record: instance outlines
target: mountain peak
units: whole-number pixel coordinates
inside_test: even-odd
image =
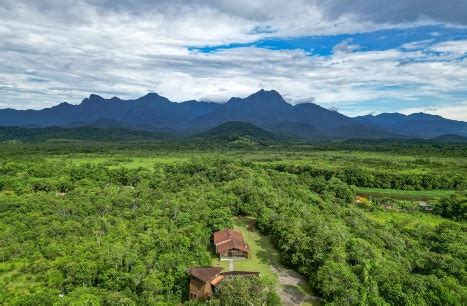
[[[260,89],[260,90],[253,94],[248,97],[252,97],[255,96],[268,97],[273,97],[283,99],[279,92],[278,92],[274,90],[270,90]]]
[[[419,113],[415,113],[408,115],[408,117],[422,119],[429,119],[427,118],[433,119],[438,118],[442,119],[442,117],[438,115],[426,114],[428,113],[421,112],[417,112]]]
[[[243,100],[247,102],[265,105],[284,104],[288,104],[278,92],[274,90],[266,91],[268,90],[261,89],[261,90],[251,95],[244,99]]]
[[[152,92],[151,92],[137,99],[136,101],[139,101],[145,103],[158,102],[162,102],[171,103],[171,101],[164,97],[159,95],[159,94]]]
[[[96,94],[90,94],[89,99],[89,100],[93,101],[94,100],[103,100],[104,98]]]
[[[86,105],[92,103],[104,100],[105,99],[100,96],[95,94],[90,94],[89,98],[87,98],[83,99],[81,103],[82,105]]]
[[[160,95],[154,92],[150,92],[148,93],[140,98],[140,99],[147,98],[156,98],[161,97]]]

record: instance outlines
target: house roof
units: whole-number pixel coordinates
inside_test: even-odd
[[[236,249],[245,252],[249,252],[249,248],[247,244],[242,240],[243,241],[232,240],[228,240],[228,241],[221,243],[217,245],[217,252],[220,253],[224,253],[224,252],[232,249]]]
[[[220,271],[224,268],[220,267],[195,267],[187,269],[187,272],[194,277],[206,283],[210,281],[220,273]]]
[[[215,287],[219,285],[222,281],[224,278],[224,276],[222,275],[218,275],[209,283]]]
[[[223,230],[215,232],[213,236],[214,244],[217,245],[221,243],[226,241],[233,240],[244,242],[243,235],[239,232],[234,230],[226,229],[228,230]]]

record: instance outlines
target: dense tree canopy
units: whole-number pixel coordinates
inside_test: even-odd
[[[365,210],[354,205],[354,185],[361,184],[358,172],[316,172],[312,169],[286,168],[275,164],[261,165],[235,158],[230,159],[213,157],[154,164],[149,167],[126,167],[110,165],[104,161],[91,163],[61,162],[50,160],[11,159],[0,162],[0,303],[27,305],[65,305],[73,302],[86,304],[125,305],[166,303],[176,304],[187,300],[187,266],[210,265],[210,238],[213,231],[231,226],[233,216],[248,215],[256,218],[258,227],[264,233],[270,235],[284,262],[306,276],[313,288],[330,304],[414,304],[461,305],[467,303],[465,273],[467,237],[465,223],[446,220],[433,228],[422,224],[410,228],[394,223],[379,223],[367,217]],[[440,214],[450,216],[466,205],[465,200],[448,199],[439,203]],[[228,299],[231,284],[247,290],[248,283],[236,284],[234,278],[217,295],[218,299]],[[274,302],[274,297],[261,294],[257,298]]]

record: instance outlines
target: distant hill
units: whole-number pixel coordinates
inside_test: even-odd
[[[288,136],[309,139],[335,138],[342,139],[358,138],[363,139],[398,138],[410,137],[415,138],[430,138],[448,134],[467,136],[467,123],[421,113],[408,116],[396,113],[392,114],[371,115],[352,118],[312,103],[294,105],[288,104],[277,91],[261,90],[245,98],[232,98],[225,103],[198,102],[193,100],[177,103],[152,92],[135,100],[123,100],[117,97],[108,99],[92,94],[78,105],[74,105],[64,102],[53,107],[40,110],[20,110],[6,109],[0,110],[0,126],[17,126],[39,128],[54,126],[74,128],[80,127],[109,128],[154,131],[169,131],[180,134],[196,134],[231,121],[248,122],[266,131]]]
[[[447,135],[443,135],[436,137],[432,138],[432,140],[441,142],[460,143],[466,143],[467,141],[467,137],[463,136],[456,135],[450,134],[445,134]]]
[[[342,126],[353,122],[353,119],[336,112],[330,111],[315,104],[311,103],[300,104],[294,106],[286,102],[279,93],[273,90],[269,91],[262,90],[243,99],[239,98],[231,98],[227,103],[222,105],[214,111],[203,115],[193,120],[191,125],[197,127],[212,127],[228,121],[240,121],[249,122],[261,127],[269,128],[276,127],[278,123],[284,122],[308,124],[313,126],[318,130],[325,130]]]
[[[448,134],[467,136],[467,123],[460,121],[446,119],[440,116],[421,113],[415,113],[410,115],[406,115],[397,113],[384,113],[375,116],[371,115],[362,116],[354,118],[361,123],[371,125],[375,127],[382,128],[392,133],[406,136],[424,138],[431,138]]]
[[[37,128],[15,127],[0,127],[0,142],[11,141],[17,141],[28,142],[52,140],[92,140],[107,141],[130,140],[166,140],[174,138],[168,134],[117,128],[111,128],[79,127],[73,128],[55,127]]]
[[[68,128],[81,127],[91,127],[103,129],[116,128],[136,130],[149,131],[161,131],[164,129],[155,127],[151,125],[145,124],[135,124],[117,120],[113,119],[104,118],[100,118],[92,122],[73,122],[64,126]]]
[[[250,123],[237,121],[230,121],[232,122],[227,122],[206,131],[193,136],[192,139],[203,142],[214,142],[221,143],[223,142],[240,145],[265,144],[285,139],[258,127]]]
[[[230,121],[240,121],[249,122],[269,131],[296,137],[307,138],[315,138],[330,137],[343,138],[352,137],[373,138],[372,133],[377,131],[377,137],[393,137],[396,135],[381,129],[361,124],[353,119],[334,111],[331,111],[312,103],[299,104],[294,106],[286,102],[280,94],[273,90],[269,91],[262,90],[243,99],[241,98],[231,98],[227,103],[222,105],[215,110],[205,114],[193,120],[188,126],[200,129],[212,127]],[[352,125],[358,128],[352,133],[344,133],[338,129]]]
[[[315,127],[309,124],[297,122],[284,121],[280,121],[280,122],[276,124],[269,127],[269,130],[275,133],[283,135],[287,135],[291,137],[300,138],[306,139],[318,136],[319,133]]]
[[[190,101],[175,103],[154,93],[150,93],[140,98],[133,100],[122,100],[116,97],[109,99],[105,99],[97,95],[92,94],[89,98],[84,99],[79,105],[73,105],[66,103],[62,103],[56,106],[40,110],[16,110],[8,109],[0,110],[0,125],[7,126],[31,126],[35,127],[58,126],[65,126],[76,123],[83,124],[90,124],[101,119],[109,119],[135,126],[144,126],[155,129],[160,128],[181,127],[187,122],[205,113],[212,111],[217,108],[220,104],[213,103]]]

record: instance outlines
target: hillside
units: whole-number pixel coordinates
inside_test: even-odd
[[[308,139],[330,138],[341,139],[357,138],[368,139],[413,137],[418,138],[430,138],[448,134],[467,136],[467,123],[421,113],[412,115],[392,114],[371,115],[352,118],[312,103],[306,103],[294,105],[287,103],[277,91],[261,90],[245,98],[233,97],[225,103],[198,102],[193,100],[177,103],[155,93],[150,93],[137,99],[125,100],[115,97],[108,99],[92,94],[76,106],[65,102],[52,107],[39,110],[20,110],[6,109],[0,110],[0,126],[47,127],[54,126],[75,127],[117,128],[156,131],[170,131],[180,134],[196,134],[230,121],[248,122],[268,131],[289,136]]]
[[[52,140],[88,140],[111,141],[119,141],[124,140],[128,141],[135,140],[166,140],[174,138],[168,134],[119,128],[107,128],[85,127],[68,128],[58,127],[37,128],[15,127],[0,127],[0,142],[13,141],[21,141],[30,142]]]
[[[467,142],[467,138],[466,136],[462,136],[451,134],[447,134],[443,135],[432,138],[433,141],[441,142],[458,143],[465,143]]]
[[[179,103],[171,102],[166,98],[154,93],[150,93],[135,100],[123,100],[116,97],[109,99],[105,99],[97,95],[92,94],[89,98],[85,98],[80,104],[74,105],[67,103],[62,103],[56,106],[39,110],[18,110],[8,109],[0,110],[0,125],[7,126],[33,126],[37,127],[58,126],[65,126],[71,124],[79,123],[80,125],[92,123],[101,119],[115,120],[131,126],[146,126],[153,129],[178,127],[182,126],[185,122],[193,119],[205,113],[213,110],[220,105],[212,103],[189,101]]]
[[[189,139],[196,142],[210,142],[219,144],[226,143],[230,145],[242,146],[247,145],[266,144],[286,139],[284,138],[260,128],[248,122],[232,121],[222,124],[207,131],[195,135]]]
[[[431,138],[441,136],[447,134],[451,134],[463,136],[467,136],[467,123],[460,121],[446,119],[440,116],[421,113],[416,113],[408,115],[397,113],[384,113],[375,116],[373,115],[360,116],[355,118],[358,122],[371,125],[375,127],[383,128],[393,133],[412,137],[427,138]]]

